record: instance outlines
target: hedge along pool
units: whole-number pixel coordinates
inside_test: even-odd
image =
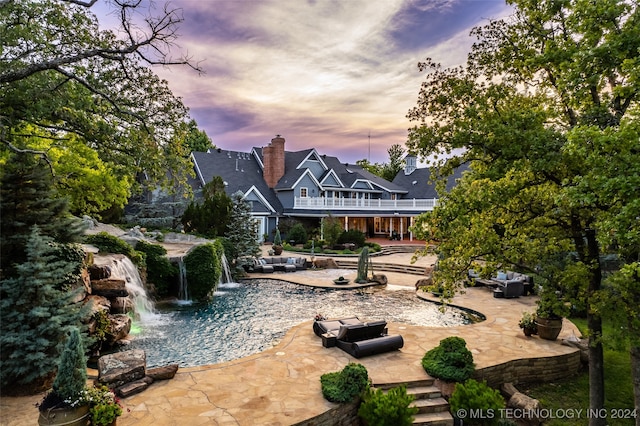
[[[463,311],[451,308],[442,313],[436,304],[419,299],[412,288],[393,286],[364,288],[353,290],[339,290],[316,288],[270,279],[261,279],[237,283],[220,284],[210,304],[171,304],[156,308],[156,313],[143,315],[140,321],[136,322],[133,333],[134,339],[123,349],[143,349],[146,353],[148,366],[152,367],[176,363],[183,367],[190,367],[220,363],[248,356],[275,346],[294,325],[313,320],[317,313],[332,318],[356,316],[365,321],[383,319],[387,321],[415,325],[448,327],[466,324],[472,322]]]

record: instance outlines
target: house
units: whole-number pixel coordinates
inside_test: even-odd
[[[432,210],[438,200],[433,183],[429,182],[429,170],[416,168],[416,157],[407,156],[405,169],[391,182],[377,176],[356,165],[342,163],[335,157],[320,153],[314,148],[293,152],[285,150],[285,139],[278,134],[266,147],[254,147],[249,153],[220,149],[211,149],[206,152],[192,152],[191,157],[196,171],[195,193],[216,176],[222,177],[228,195],[241,191],[252,206],[252,213],[258,224],[260,236],[270,236],[283,218],[293,218],[310,227],[322,229],[322,220],[330,214],[344,221],[345,230],[356,229],[362,231],[369,237],[397,237],[401,239],[413,239],[409,229],[417,215]]]

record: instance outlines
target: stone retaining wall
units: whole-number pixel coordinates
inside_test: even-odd
[[[480,369],[475,371],[473,378],[479,381],[485,380],[490,387],[498,388],[504,383],[543,382],[548,382],[569,377],[577,373],[581,368],[580,353],[578,349],[573,352],[568,354],[555,356],[536,358],[519,359]]]
[[[479,381],[485,380],[489,386],[498,389],[503,383],[548,382],[569,377],[577,373],[581,368],[580,351],[576,349],[573,353],[555,356],[514,360],[497,365],[483,368],[475,371],[473,378]],[[357,415],[360,400],[347,404],[342,404],[315,417],[296,424],[295,426],[355,426],[360,424],[360,420]]]

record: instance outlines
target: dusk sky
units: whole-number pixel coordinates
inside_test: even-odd
[[[404,117],[415,104],[423,75],[417,71],[417,63],[429,57],[446,67],[464,64],[473,39],[469,35],[471,28],[510,15],[511,8],[501,0],[172,0],[169,6],[182,9],[184,20],[179,29],[178,46],[204,69],[202,76],[187,67],[153,68],[160,77],[167,80],[174,94],[182,98],[192,116],[218,147],[248,152],[253,147],[265,147],[277,133],[286,138],[286,150],[294,151],[315,147],[320,153],[337,156],[342,162],[353,163],[361,158],[380,163],[388,161],[387,149],[395,143],[404,146],[411,123]],[[165,4],[160,0],[154,3],[159,8]],[[96,9],[101,25],[104,18]]]

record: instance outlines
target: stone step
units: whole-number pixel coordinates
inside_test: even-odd
[[[454,426],[454,421],[452,416],[447,410],[446,412],[424,413],[418,414],[414,416],[413,425],[420,426]]]
[[[416,398],[410,406],[419,408],[418,414],[428,413],[445,412],[449,413],[449,405],[447,401],[441,397],[436,398]]]
[[[414,395],[416,400],[421,399],[433,399],[442,397],[441,390],[437,387],[432,385],[430,386],[423,386],[407,387],[407,394]]]
[[[386,390],[403,385],[407,386],[407,393],[411,389],[424,387],[429,388],[433,387],[437,390],[434,386],[434,379],[430,377],[425,374],[426,378],[407,382],[397,382],[377,383],[373,383],[374,387],[379,389]]]

